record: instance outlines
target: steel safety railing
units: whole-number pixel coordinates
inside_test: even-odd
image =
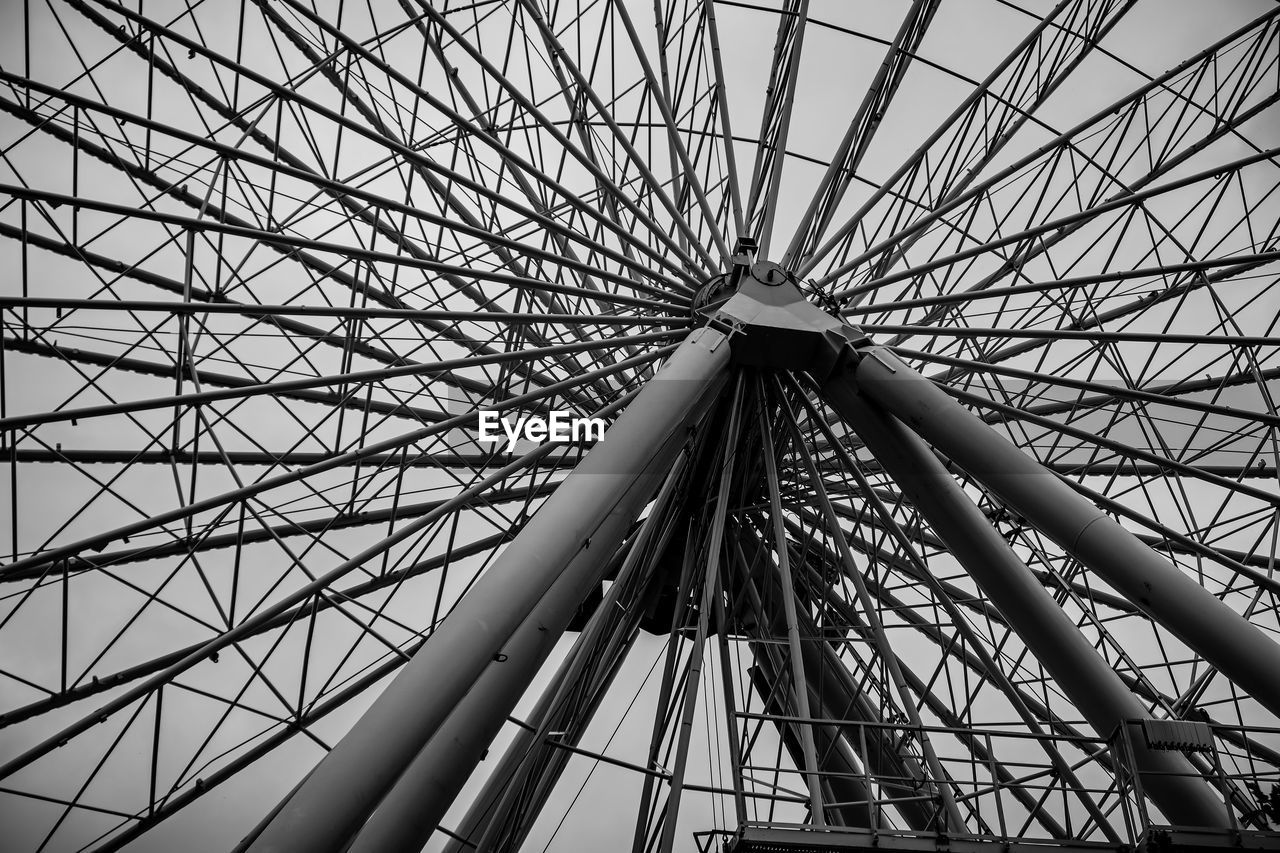
[[[1106,738],[1056,733],[1038,734],[1008,730],[836,720],[740,712],[739,719],[768,720],[779,725],[821,724],[838,728],[855,755],[861,774],[818,771],[824,785],[840,778],[856,778],[872,796],[864,801],[825,801],[827,824],[837,813],[866,813],[866,826],[815,826],[812,822],[748,821],[738,833],[706,833],[697,843],[716,850],[715,839],[742,839],[757,830],[796,832],[814,849],[846,847],[864,836],[899,839],[906,847],[940,838],[1013,845],[1134,850],[1155,839],[1181,839],[1211,846],[1280,849],[1280,728],[1174,720],[1130,720]],[[1146,788],[1159,773],[1140,766],[1143,750],[1180,752],[1197,776],[1219,793],[1229,819],[1227,826],[1205,828],[1179,824],[1177,815],[1165,814],[1146,797]],[[954,800],[967,821],[962,828],[946,824],[936,788],[910,776],[868,772],[868,744],[884,743],[887,737],[906,755],[923,736],[935,746]],[[745,789],[753,800],[775,798],[778,804],[803,804],[804,774],[795,768],[749,763],[742,767]],[[931,804],[936,821],[927,829],[909,828],[897,810],[908,802]],[[1068,785],[1057,768],[1044,766],[1044,751],[1062,756],[1075,779]]]

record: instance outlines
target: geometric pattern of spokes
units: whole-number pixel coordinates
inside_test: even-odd
[[[842,0],[403,0],[391,2],[41,0],[0,8],[0,845],[13,850],[226,850],[262,829],[419,653],[451,638],[448,616],[492,595],[492,569],[526,560],[541,510],[583,494],[583,462],[633,419],[652,416],[655,379],[706,328],[708,293],[760,260],[777,262],[809,303],[855,327],[1041,465],[1274,644],[1280,616],[1280,6],[1103,0],[847,3]],[[333,849],[497,850],[752,848],[756,842],[856,843],[867,831],[1129,844],[1147,827],[1182,823],[1141,757],[1171,744],[1186,789],[1211,790],[1234,828],[1280,827],[1280,721],[1270,704],[1012,504],[976,471],[935,453],[948,481],[1132,697],[1145,722],[1101,731],[1038,640],[976,573],[919,499],[917,472],[893,464],[810,374],[734,366],[700,398],[657,468],[592,471],[637,484],[628,518],[596,550],[548,636],[520,642],[515,676],[491,689],[509,648],[488,669],[440,732],[466,734],[429,796],[398,787],[379,792],[368,824],[332,838]],[[607,423],[603,439],[486,438],[481,416],[526,424],[561,416]]]

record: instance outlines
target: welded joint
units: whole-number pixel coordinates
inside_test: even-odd
[[[1083,541],[1088,530],[1096,524],[1103,521],[1109,517],[1106,514],[1099,511],[1098,515],[1082,527],[1077,533],[1071,543],[1070,550],[1074,553],[1079,547],[1081,542]]]

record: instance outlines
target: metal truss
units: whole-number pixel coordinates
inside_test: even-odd
[[[1280,279],[1280,12],[1272,3],[1176,4],[1163,0],[854,4],[825,0],[398,0],[394,2],[23,0],[0,9],[0,842],[5,850],[449,851],[1087,851],[1280,849]],[[599,440],[483,439],[482,415],[521,424],[564,415],[608,424]]]

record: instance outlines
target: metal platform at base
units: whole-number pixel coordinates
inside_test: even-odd
[[[831,851],[865,850],[898,851],[902,853],[1042,853],[1130,853],[1194,853],[1229,850],[1280,850],[1280,832],[1185,829],[1173,828],[1151,830],[1140,838],[1136,845],[1119,845],[1106,842],[1042,839],[1005,839],[992,836],[949,836],[936,833],[825,827],[762,825],[749,824],[740,828],[726,847],[728,853],[827,853]]]
[[[1209,853],[1229,848],[1248,850],[1280,850],[1280,832],[1191,829],[1183,828],[1154,828],[1143,835],[1138,846],[1139,850],[1157,853],[1164,851],[1171,853]]]

